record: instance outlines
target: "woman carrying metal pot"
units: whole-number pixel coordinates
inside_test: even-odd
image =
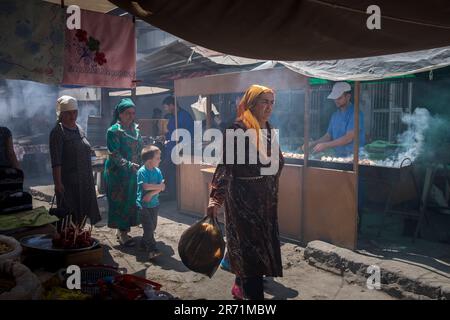
[[[253,85],[248,88],[239,104],[237,119],[228,130],[237,135],[241,133],[254,134],[254,138],[239,147],[235,140],[233,144],[227,144],[228,133],[224,139],[223,161],[217,166],[212,182],[207,214],[212,217],[216,216],[219,208],[224,204],[226,226],[227,250],[231,271],[237,276],[231,294],[238,299],[264,300],[263,281],[263,276],[276,277],[282,277],[282,267],[278,225],[278,215],[277,210],[279,178],[284,162],[275,134],[269,122],[274,102],[274,93],[272,89],[259,85]],[[257,153],[258,161],[250,161],[252,152]],[[231,164],[227,156],[229,153],[233,154]],[[268,171],[262,170],[274,165],[273,170]],[[245,162],[235,161],[240,155]],[[228,145],[233,145],[234,150],[227,150]]]

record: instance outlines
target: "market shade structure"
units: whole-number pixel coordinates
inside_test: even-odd
[[[144,95],[148,95],[160,93],[169,91],[169,89],[156,87],[141,86],[137,86],[136,89],[135,95],[137,96]],[[130,90],[118,90],[120,91],[115,91],[109,92],[109,96],[132,96],[132,91]]]
[[[413,2],[404,0],[382,0],[375,2],[381,8],[381,30],[369,30],[366,25],[369,14],[365,13],[369,6],[375,3],[371,0],[321,0],[250,1],[246,0],[222,1],[196,0],[186,1],[146,0],[110,0],[114,4],[149,23],[180,38],[213,50],[242,57],[272,60],[321,60],[340,59],[375,56],[442,47],[450,45],[450,6],[446,0],[434,0]]]
[[[107,0],[64,0],[64,5],[67,6],[73,5],[77,5],[82,9],[99,12],[103,13],[107,13],[117,7]],[[56,4],[61,4],[61,0],[44,0],[44,1]]]
[[[394,77],[405,76],[450,66],[450,47],[438,48],[379,56],[349,59],[309,61],[282,61],[270,60],[251,69],[254,70],[262,70],[274,68],[278,65],[282,65],[296,72],[309,77],[334,81],[368,81],[379,80]],[[252,66],[256,63],[260,63],[261,60],[250,59],[216,53],[213,55],[204,53],[204,48],[198,47],[193,47],[195,51],[214,62],[229,65]]]

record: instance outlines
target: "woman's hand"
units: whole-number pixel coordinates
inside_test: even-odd
[[[132,169],[135,173],[136,172],[139,170],[140,166],[138,164],[134,163],[132,163]]]
[[[65,191],[63,184],[61,183],[57,184],[55,184],[55,193],[59,195],[63,195],[64,193],[64,189]]]
[[[208,216],[212,218],[218,217],[217,216],[219,207],[218,206],[214,204],[210,204],[207,209],[206,214]]]

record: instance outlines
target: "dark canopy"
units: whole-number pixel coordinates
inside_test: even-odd
[[[446,0],[411,1],[401,0],[289,0],[267,1],[237,0],[218,1],[204,0],[175,1],[159,0],[109,0],[121,8],[159,28],[181,38],[201,46],[221,52],[238,56],[272,60],[326,60],[373,56],[442,47],[450,45],[450,3]],[[370,30],[365,26],[369,15],[365,12],[371,4],[377,4],[381,10],[381,30]]]

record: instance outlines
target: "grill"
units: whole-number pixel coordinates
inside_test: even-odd
[[[389,181],[393,181],[404,176],[405,174],[409,173],[412,168],[412,164],[409,158],[405,158],[400,165],[400,167],[391,167],[374,165],[360,164],[359,167],[359,174],[362,178],[366,178],[372,180]],[[347,163],[324,161],[309,159],[308,162],[308,166],[311,167],[347,171],[353,171],[353,163]],[[285,157],[285,163],[287,164],[304,165],[304,159],[298,159]]]

